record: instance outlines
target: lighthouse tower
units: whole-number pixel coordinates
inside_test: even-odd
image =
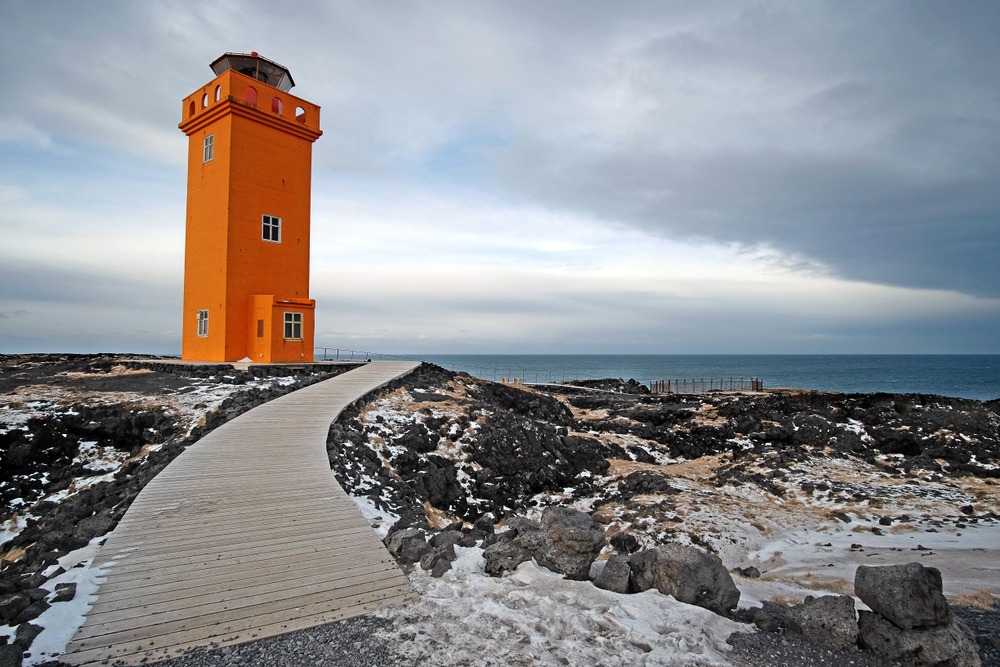
[[[313,361],[315,302],[309,296],[311,156],[313,142],[320,137],[320,107],[287,93],[295,85],[288,69],[256,54],[226,53],[210,65],[217,77],[184,100],[182,130],[189,138],[182,351],[183,359],[224,362],[248,358],[257,363]]]

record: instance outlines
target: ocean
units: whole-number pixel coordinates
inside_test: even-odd
[[[634,379],[647,385],[653,380],[741,378],[760,378],[765,387],[788,387],[843,392],[920,393],[985,400],[1000,398],[1000,355],[412,355],[416,358],[479,377],[498,380],[502,377],[517,377],[529,382],[559,381],[565,379],[610,378]]]

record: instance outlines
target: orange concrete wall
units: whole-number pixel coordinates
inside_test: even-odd
[[[272,333],[273,321],[272,316],[274,299],[273,295],[250,295],[248,306],[248,319],[247,326],[248,356],[256,363],[269,363],[273,360],[271,354],[273,337]],[[263,321],[263,336],[258,337],[258,321]]]
[[[189,141],[188,193],[187,205],[185,250],[185,278],[182,347],[184,359],[211,360],[224,360],[227,323],[225,315],[228,231],[226,222],[228,215],[228,200],[223,194],[229,191],[230,172],[228,147],[231,141],[231,116],[222,116],[192,134]],[[196,312],[202,309],[209,309],[209,334],[207,338],[197,338]],[[214,134],[214,159],[203,164],[204,137]]]
[[[311,300],[294,303],[281,303],[276,300],[272,308],[272,318],[271,359],[275,362],[312,362],[314,358],[314,316],[315,302]],[[302,340],[284,340],[284,312],[298,312],[303,314]]]
[[[188,199],[185,274],[183,359],[233,361],[249,356],[256,361],[268,357],[256,339],[256,309],[264,307],[251,299],[251,295],[272,295],[277,300],[309,300],[309,252],[312,142],[319,137],[319,107],[238,73],[229,70],[183,101],[181,128],[189,137]],[[309,325],[307,341],[304,316],[304,340],[289,347],[283,340],[276,346],[273,333],[282,334],[280,321],[271,323],[271,357],[295,355],[295,361],[312,358],[313,328]],[[281,217],[281,244],[262,240],[262,214]],[[197,338],[196,312],[206,307],[210,310],[208,338]],[[202,163],[204,137],[214,133],[215,156],[211,162]],[[248,103],[248,88],[256,90],[257,104]],[[279,114],[272,100],[281,100]]]

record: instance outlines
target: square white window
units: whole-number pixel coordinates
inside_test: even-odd
[[[281,218],[269,215],[262,215],[262,239],[266,241],[277,243],[281,243]]]
[[[287,340],[302,340],[302,313],[292,312],[284,312],[284,338]]]
[[[207,162],[212,160],[214,156],[214,133],[213,135],[209,135],[204,139],[204,143],[203,162],[207,163]]]
[[[197,337],[207,337],[208,333],[208,321],[209,311],[206,309],[197,311]]]

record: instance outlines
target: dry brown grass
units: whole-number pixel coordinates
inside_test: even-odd
[[[13,548],[0,556],[0,565],[6,562],[14,562],[18,561],[24,557],[27,549],[35,545],[33,543],[24,547]]]
[[[804,585],[813,590],[827,590],[842,595],[854,596],[854,587],[853,582],[845,578],[839,578],[834,580],[820,581],[819,580],[802,582]]]
[[[897,534],[907,532],[913,532],[919,529],[910,524],[906,523],[899,524],[893,525],[890,529],[891,533]]]
[[[772,597],[772,602],[780,606],[789,607],[803,602],[805,598],[795,597],[787,597],[781,594],[777,594]]]
[[[812,574],[807,574],[803,577],[789,577],[765,573],[757,580],[767,582],[780,582],[787,583],[811,590],[824,591],[829,591],[837,594],[853,596],[854,592],[853,582],[844,578],[839,578],[830,580],[818,579]]]
[[[988,611],[993,609],[997,599],[985,589],[980,589],[974,593],[970,593],[964,590],[954,599],[953,604],[961,606],[972,607]]]

